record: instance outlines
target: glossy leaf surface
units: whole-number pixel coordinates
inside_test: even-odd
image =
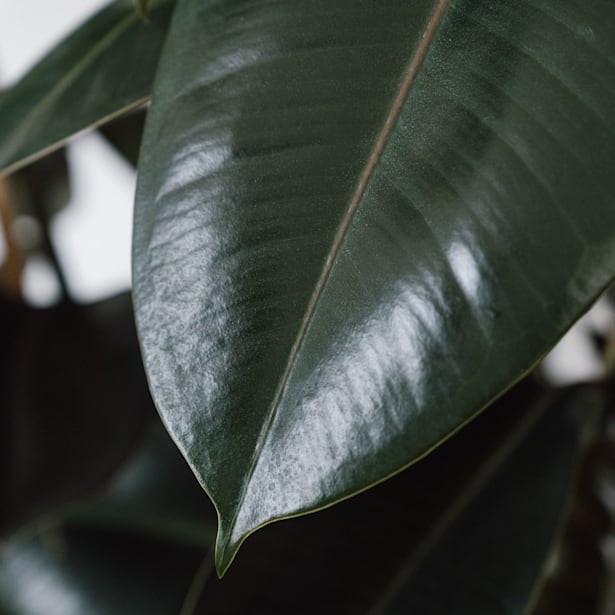
[[[609,0],[580,4],[571,0],[494,1],[452,0],[378,3],[348,0],[222,2],[215,0],[180,0],[169,36],[146,129],[135,213],[134,280],[138,326],[152,391],[166,424],[221,514],[216,565],[224,572],[245,536],[267,522],[328,506],[387,477],[428,452],[528,370],[612,279],[615,259],[615,136],[615,5]]]
[[[0,98],[0,175],[8,173],[57,147],[77,132],[102,123],[146,101],[150,95],[159,56],[174,6],[174,0],[158,0],[152,3],[147,25],[140,19],[131,0],[118,0],[102,10],[61,43],[36,65],[24,78]]]
[[[395,613],[497,615],[526,613],[566,510],[581,455],[579,433],[594,410],[603,409],[606,400],[599,389],[576,389],[557,396],[532,393],[524,383],[496,403],[492,409],[421,462],[374,489],[319,514],[268,527],[249,539],[245,550],[221,581],[213,579],[204,587],[197,613],[358,613]],[[579,411],[580,424],[571,418],[572,411]]]

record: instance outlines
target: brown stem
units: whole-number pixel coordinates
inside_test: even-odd
[[[0,268],[0,289],[6,293],[18,299],[22,297],[21,286],[21,278],[25,263],[25,257],[11,230],[11,223],[14,215],[11,204],[11,200],[10,187],[7,180],[0,180],[0,226],[4,234],[6,245],[6,256]]]

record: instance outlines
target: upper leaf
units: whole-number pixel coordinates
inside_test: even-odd
[[[221,523],[217,545],[217,568],[223,573],[246,535],[267,522],[327,506],[381,480],[425,454],[523,375],[612,279],[615,254],[615,177],[611,168],[615,153],[615,4],[602,0],[587,6],[568,0],[496,1],[456,0],[375,3],[367,0],[264,1],[180,0],[163,58],[145,135],[135,214],[134,279],[138,326],[152,390],[166,424],[219,510]]]
[[[150,94],[160,52],[174,6],[174,0],[158,0],[152,3],[150,16],[146,25],[138,18],[131,0],[117,0],[93,17],[61,43],[40,62],[17,84],[0,98],[0,175],[9,173],[57,147],[78,131],[104,122],[146,101]]]

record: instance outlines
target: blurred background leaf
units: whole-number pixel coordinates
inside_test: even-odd
[[[0,607],[3,615],[178,615],[191,581],[203,557],[202,550],[119,533],[71,528],[63,531],[54,547],[47,544],[40,537],[26,541],[16,541],[6,546],[0,554]]]
[[[5,534],[63,508],[100,488],[113,474],[143,437],[147,418],[153,417],[153,410],[140,360],[132,316],[130,297],[124,294],[90,306],[63,304],[44,310],[34,309],[4,297],[0,303],[0,315],[8,339],[0,349],[1,432],[4,438],[1,469],[2,501],[0,531]]]
[[[202,489],[159,420],[155,417],[149,426],[146,439],[116,477],[108,489],[68,519],[71,523],[91,527],[107,527],[203,547],[208,547],[214,543],[217,526],[217,520],[214,507]]]
[[[15,85],[4,93],[0,99],[0,132],[3,136],[0,145],[0,175],[9,173],[56,148],[77,132],[102,123],[142,104],[149,98],[160,52],[174,6],[174,0],[157,0],[151,3],[151,9],[147,23],[139,19],[130,0],[116,0],[89,20],[64,40]]]

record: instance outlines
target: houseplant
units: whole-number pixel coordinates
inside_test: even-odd
[[[328,507],[384,480],[428,454],[524,376],[611,282],[615,224],[613,204],[613,8],[605,1],[580,8],[572,2],[394,2],[253,2],[162,0],[135,10],[129,2],[117,2],[86,24],[0,100],[0,162],[7,175],[80,130],[140,106],[153,91],[140,157],[134,232],[134,306],[146,371],[163,423],[217,507],[219,523],[214,565],[223,575],[245,537],[268,522]],[[464,452],[453,458],[470,474],[456,480],[470,488],[447,501],[423,486],[436,502],[419,506],[439,540],[409,539],[411,569],[431,563],[424,553],[443,547],[466,553],[474,543],[456,543],[470,533],[453,526],[495,479],[533,434],[540,441],[541,412],[518,410],[507,438],[495,428],[473,469]],[[533,391],[514,407],[542,407],[552,425],[564,420],[561,406],[609,406],[605,395],[592,390],[562,401]],[[557,526],[556,515],[541,535],[535,569],[509,604],[525,609]],[[572,481],[577,442],[563,426],[562,457],[550,450],[563,486]],[[389,598],[374,607],[392,608],[405,585],[389,568],[395,557],[383,549]],[[446,481],[426,460],[408,475],[422,476],[409,489]],[[547,492],[550,476],[533,486],[561,511],[568,491]],[[492,581],[502,602],[506,591]],[[546,502],[529,502],[546,512]],[[433,534],[421,526],[418,536]]]

